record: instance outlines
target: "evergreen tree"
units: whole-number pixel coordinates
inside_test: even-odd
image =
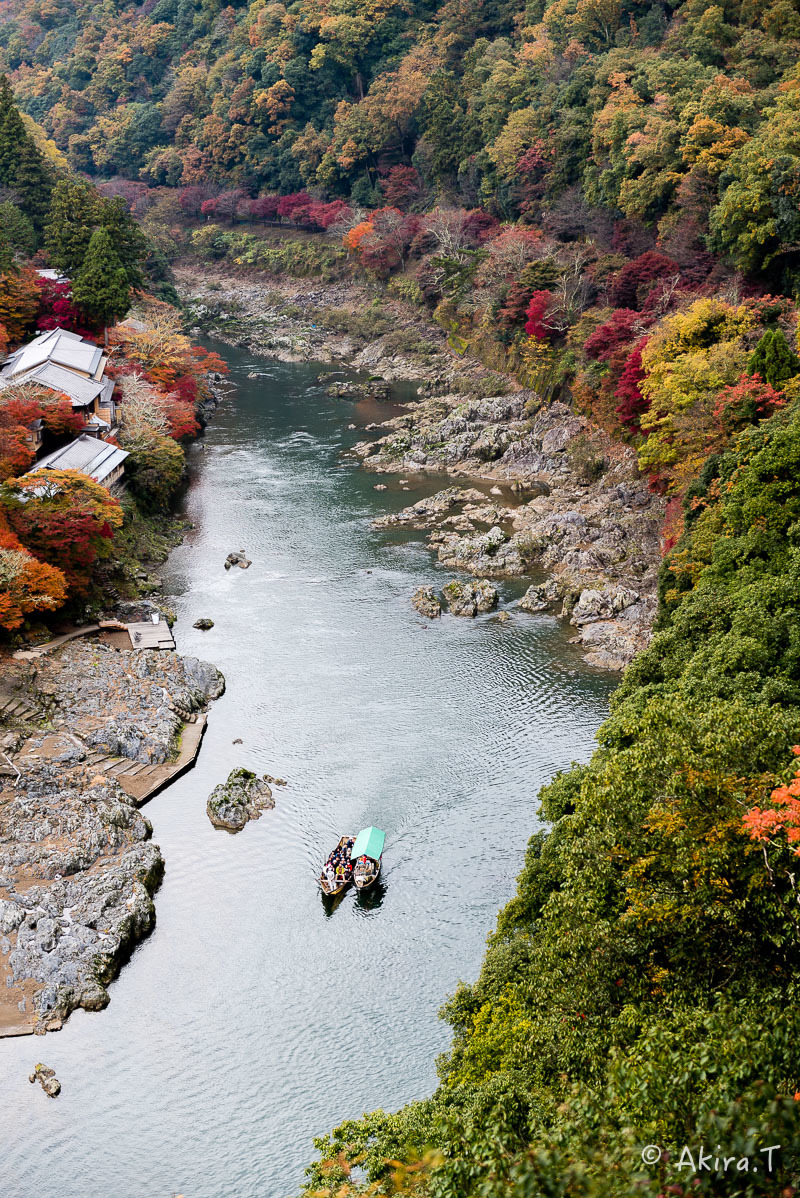
[[[93,233],[98,223],[98,197],[91,186],[81,181],[62,179],[56,185],[53,192],[45,234],[45,245],[52,267],[70,278],[75,277],[83,265]]]
[[[13,252],[6,237],[2,225],[0,225],[0,278],[5,275],[15,272],[15,265]]]
[[[19,111],[14,102],[8,79],[3,75],[0,79],[0,187],[12,191],[20,207],[31,222],[38,235],[42,230],[53,186],[52,172],[25,126]]]
[[[797,374],[800,369],[800,363],[790,347],[781,328],[767,329],[747,362],[751,373],[756,373],[772,386],[776,386]]]
[[[26,257],[30,257],[36,249],[36,235],[32,222],[24,212],[16,205],[9,201],[0,203],[0,229],[7,243],[13,251]]]
[[[147,240],[140,227],[131,215],[121,196],[106,200],[99,200],[98,218],[101,225],[109,231],[116,252],[125,271],[130,288],[136,290],[143,286],[144,280],[142,265],[147,255],[148,249]]]
[[[73,301],[104,327],[106,344],[108,324],[125,314],[130,304],[131,290],[124,267],[116,251],[109,230],[101,226],[92,235],[84,262],[73,282]]]
[[[7,78],[4,74],[0,79],[0,187],[11,187],[12,181],[13,169],[18,148],[13,139],[16,131],[8,127],[9,117],[14,108],[13,94]]]

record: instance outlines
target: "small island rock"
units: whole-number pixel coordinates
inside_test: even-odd
[[[490,611],[497,607],[499,596],[497,587],[487,579],[479,579],[473,582],[460,582],[454,579],[443,588],[443,593],[451,615],[473,617],[479,614]]]
[[[227,571],[233,566],[238,566],[243,569],[247,569],[252,563],[246,556],[244,549],[237,552],[231,552],[227,557],[224,564]]]
[[[226,782],[217,785],[207,801],[207,814],[213,825],[233,832],[240,831],[250,819],[258,819],[264,810],[274,807],[272,792],[265,778],[260,778],[254,773],[242,767],[237,767],[230,774]]]
[[[29,1081],[33,1084],[38,1080],[43,1090],[48,1096],[53,1098],[57,1097],[61,1090],[61,1086],[59,1081],[55,1075],[55,1071],[51,1068],[41,1063],[37,1063],[33,1072],[29,1077]]]
[[[208,618],[199,618],[193,625],[194,628],[200,630],[209,630],[214,627],[214,621]]]
[[[421,586],[415,592],[411,599],[412,604],[419,613],[427,618],[436,618],[441,615],[442,605],[440,600],[434,588],[427,586]]]

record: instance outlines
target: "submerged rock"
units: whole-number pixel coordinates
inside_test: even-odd
[[[421,586],[415,591],[411,601],[415,609],[423,616],[432,619],[441,616],[442,605],[440,599],[433,587],[427,586]]]
[[[208,618],[199,618],[193,625],[194,628],[200,630],[209,630],[214,627],[214,621]]]
[[[478,614],[490,611],[497,607],[499,596],[496,586],[487,579],[481,579],[465,583],[453,580],[442,589],[450,614],[458,616],[474,617]]]
[[[259,818],[264,810],[274,807],[272,792],[266,778],[260,778],[254,773],[242,767],[238,767],[230,773],[226,782],[217,785],[207,801],[207,815],[214,826],[235,832],[241,830],[249,820]]]

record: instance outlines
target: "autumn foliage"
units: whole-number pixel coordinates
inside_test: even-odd
[[[0,275],[0,322],[9,340],[15,343],[23,340],[27,333],[33,328],[40,304],[40,293],[35,272],[31,268],[26,267]]]
[[[17,544],[9,546],[5,543],[9,538],[0,535],[0,627],[9,632],[21,627],[27,615],[37,612],[57,610],[66,601],[67,589],[65,576],[58,568],[39,560]]]
[[[95,562],[111,555],[114,532],[121,527],[123,518],[119,502],[100,484],[78,471],[45,470],[6,481],[0,494],[0,506],[4,512],[8,527],[26,550],[43,562],[62,571],[71,597],[88,593]]]
[[[766,844],[782,833],[795,856],[800,856],[800,764],[796,764],[793,776],[790,781],[773,789],[770,795],[770,806],[752,808],[743,818],[743,826],[750,838],[758,843]],[[796,757],[800,756],[800,746],[794,746],[793,751]]]
[[[39,387],[24,384],[0,392],[0,482],[24,472],[32,465],[35,456],[33,435],[30,427],[35,421],[42,420],[44,429],[56,436],[78,433],[83,426],[83,414],[74,410],[69,399]]]

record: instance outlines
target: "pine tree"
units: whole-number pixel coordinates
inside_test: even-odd
[[[1,225],[0,228],[0,278],[4,275],[13,273],[15,269],[14,255]]]
[[[124,267],[115,249],[110,232],[101,226],[92,235],[84,262],[73,281],[73,300],[86,312],[104,326],[106,344],[108,324],[127,313],[130,302],[131,290]]]
[[[764,333],[748,360],[749,372],[759,374],[763,380],[772,386],[776,386],[797,374],[800,369],[800,363],[790,347],[781,328],[772,328]]]
[[[13,95],[7,78],[4,74],[0,79],[0,187],[11,187],[13,167],[18,146],[12,140],[12,130],[7,130],[9,116],[14,109]]]
[[[13,251],[25,257],[30,257],[36,249],[36,235],[32,222],[20,207],[7,200],[0,204],[0,236],[4,237],[6,241]]]
[[[53,192],[45,233],[45,245],[52,266],[69,278],[75,277],[84,263],[91,239],[98,222],[98,196],[91,186],[81,181],[62,179],[56,185]]]

